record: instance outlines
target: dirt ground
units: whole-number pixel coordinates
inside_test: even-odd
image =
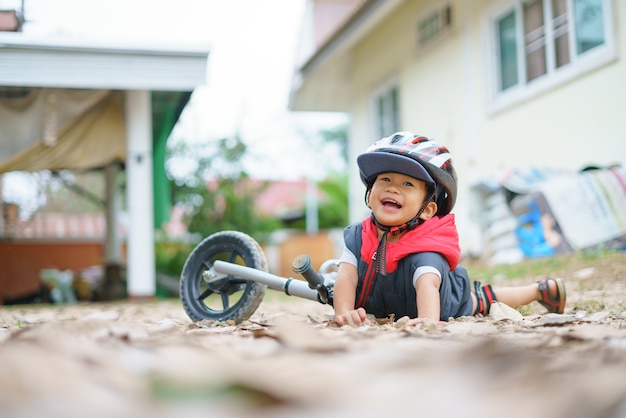
[[[387,323],[351,328],[337,328],[332,321],[332,308],[315,302],[286,296],[270,290],[252,319],[239,325],[190,321],[178,300],[0,307],[0,417],[204,417],[209,416],[242,417],[396,416],[406,414],[428,417],[626,417],[626,254],[621,253],[606,260],[578,261],[545,275],[560,275],[567,284],[568,304],[564,315],[544,314],[540,306],[529,305],[520,319],[506,314],[487,318],[462,318],[442,327],[427,324],[419,328]],[[516,280],[522,283],[537,277],[526,277]]]

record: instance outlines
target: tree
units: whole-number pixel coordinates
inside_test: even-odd
[[[187,214],[188,231],[205,237],[213,233],[224,230],[238,230],[249,234],[260,242],[264,242],[269,234],[280,225],[278,221],[258,214],[254,209],[254,200],[267,184],[252,182],[240,162],[248,149],[239,136],[224,138],[217,142],[217,148],[213,149],[203,146],[190,146],[186,144],[180,144],[172,152],[173,157],[195,162],[197,168],[191,171],[185,178],[177,181],[174,188],[174,201],[185,206]]]
[[[348,201],[348,178],[347,174],[335,171],[328,174],[324,180],[317,182],[317,186],[321,192],[322,197],[318,206],[318,225],[320,229],[342,228],[346,226],[349,220]],[[318,148],[320,153],[327,152],[326,144],[334,144],[337,146],[330,149],[338,148],[338,155],[342,161],[342,168],[346,166],[348,157],[347,152],[348,146],[347,125],[343,124],[329,129],[320,130],[317,135],[309,139],[309,144],[313,149]],[[294,221],[290,221],[288,227],[294,229],[306,229],[305,219],[303,218]]]
[[[326,198],[320,205],[318,210],[319,216],[319,225],[321,229],[336,228],[341,228],[346,226],[349,220],[348,209],[348,177],[346,174],[332,173],[326,179],[317,185],[323,192]],[[343,124],[331,129],[322,130],[320,133],[325,142],[338,144],[344,163],[347,165],[348,155],[348,144],[347,125]]]
[[[324,141],[328,143],[333,143],[337,144],[340,148],[340,154],[343,158],[344,162],[348,163],[347,162],[348,158],[348,136],[347,132],[348,126],[349,125],[343,124],[335,127],[331,129],[325,129],[320,131],[320,134]]]
[[[204,237],[218,231],[230,229],[248,233],[260,242],[264,242],[272,231],[286,226],[276,219],[261,215],[255,211],[254,204],[256,198],[267,187],[268,183],[251,180],[242,163],[248,150],[246,145],[238,135],[213,142],[191,145],[184,142],[180,142],[168,150],[168,173],[175,183],[173,190],[173,201],[184,206],[187,214],[186,222],[190,232],[199,234]],[[346,226],[348,219],[348,177],[344,174],[331,173],[326,180],[319,182],[318,186],[323,193],[324,197],[319,206],[318,212],[320,229],[336,228]],[[341,125],[334,128],[320,131],[315,138],[311,138],[310,143],[315,147],[323,148],[320,143],[337,143],[339,154],[343,161],[347,161],[347,125]],[[290,228],[305,229],[304,219],[289,223]],[[176,172],[177,167],[186,168],[181,172]]]
[[[339,174],[330,177],[317,185],[324,194],[326,198],[320,205],[318,209],[319,223],[320,228],[324,229],[337,228],[344,228],[348,223],[348,176]]]

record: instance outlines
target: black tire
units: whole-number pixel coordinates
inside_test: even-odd
[[[210,269],[216,260],[220,260],[250,267],[267,272],[267,262],[264,254],[258,243],[251,237],[244,233],[236,231],[223,231],[211,235],[198,244],[187,258],[181,274],[180,289],[180,295],[184,309],[192,321],[210,320],[223,321],[232,320],[239,323],[249,318],[255,311],[263,299],[267,285],[234,276],[229,276],[221,280],[208,284],[203,278],[203,272]]]

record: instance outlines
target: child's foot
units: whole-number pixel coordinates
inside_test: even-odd
[[[551,279],[553,278],[547,278],[538,281],[538,286],[541,296],[539,303],[547,309],[551,313],[557,313],[562,314],[564,311],[566,300],[566,294],[564,282],[561,278]]]

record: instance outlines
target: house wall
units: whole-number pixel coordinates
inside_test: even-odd
[[[475,78],[476,84],[480,86],[480,94],[477,129],[481,157],[478,169],[482,177],[503,169],[532,165],[577,170],[588,164],[608,165],[613,163],[626,161],[626,120],[623,115],[626,104],[626,64],[623,59],[626,55],[626,3],[612,0],[614,40],[617,58],[609,63],[531,98],[494,113],[490,113],[488,95],[489,81],[485,76],[489,74],[484,46],[487,42],[483,19],[493,7],[491,1],[483,1],[471,9],[472,34],[472,48],[475,59],[475,74],[482,75]]]
[[[401,128],[434,138],[449,147],[455,157],[462,190],[466,181],[462,174],[466,172],[467,158],[459,158],[457,154],[466,155],[466,139],[464,135],[464,98],[463,45],[460,30],[457,26],[441,41],[422,49],[417,48],[417,33],[415,29],[418,17],[439,3],[432,1],[407,1],[355,48],[352,59],[354,102],[352,115],[350,160],[352,164],[351,171],[357,173],[356,156],[362,152],[374,141],[378,139],[373,137],[373,111],[371,107],[371,94],[383,83],[394,81],[399,85]],[[354,176],[351,188],[351,220],[359,219],[368,214],[363,202],[363,187]],[[456,211],[464,204],[461,191]]]
[[[353,95],[350,159],[352,173],[359,173],[354,159],[374,140],[370,99],[372,92],[383,83],[392,79],[397,81],[400,93],[401,127],[436,139],[449,147],[454,156],[459,179],[459,195],[455,211],[463,248],[470,246],[476,232],[475,221],[469,215],[470,188],[482,179],[496,175],[500,170],[530,167],[549,167],[559,169],[577,170],[588,164],[607,165],[626,160],[626,119],[623,112],[626,107],[626,64],[622,57],[626,56],[626,4],[612,1],[617,59],[592,71],[516,104],[495,111],[490,98],[490,54],[486,25],[489,12],[507,2],[486,0],[452,1],[454,26],[448,35],[429,47],[418,50],[415,40],[417,18],[439,2],[422,0],[405,2],[352,50],[351,80]],[[351,220],[357,220],[368,214],[363,202],[363,188],[357,175],[351,178]]]

